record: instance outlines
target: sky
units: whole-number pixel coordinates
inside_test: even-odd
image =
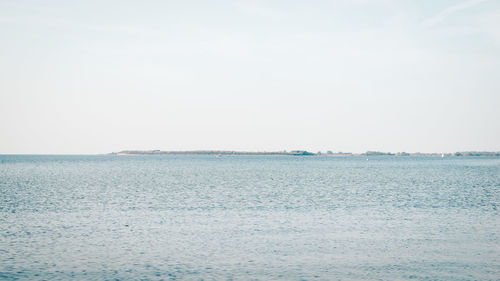
[[[437,0],[225,1],[102,1],[0,0],[0,154],[90,154],[126,150],[220,150],[265,151],[290,150],[362,152],[369,150],[399,152],[500,151],[500,0]]]

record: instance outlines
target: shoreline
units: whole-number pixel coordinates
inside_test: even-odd
[[[204,150],[186,151],[171,151],[149,150],[128,150],[124,151],[108,153],[109,155],[126,156],[157,156],[180,155],[197,155],[214,156],[218,157],[223,156],[294,156],[339,157],[434,157],[438,158],[453,157],[478,157],[489,158],[500,157],[500,152],[478,152],[472,151],[468,152],[442,153],[412,153],[400,152],[396,153],[368,151],[364,153],[356,153],[332,152],[324,153],[320,152],[316,153],[301,150],[272,152],[257,152],[235,151]]]

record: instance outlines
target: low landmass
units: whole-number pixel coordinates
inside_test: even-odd
[[[172,151],[150,150],[126,150],[118,152],[112,152],[111,155],[200,155],[231,156],[301,156],[316,156],[339,157],[350,157],[348,156],[357,157],[375,156],[398,157],[500,157],[500,152],[486,152],[470,151],[450,153],[425,153],[417,152],[413,153],[401,152],[394,153],[390,152],[368,151],[364,153],[336,152],[329,151],[325,152],[319,152],[315,153],[307,151],[301,150],[265,152],[230,151],[218,150],[205,150],[183,151]]]
[[[137,150],[125,150],[127,151],[114,152],[111,154],[120,155],[257,155],[280,156],[280,155],[287,156],[313,156],[316,154],[310,152],[298,150],[291,151],[263,152],[256,152],[234,151],[206,150],[184,151],[172,151],[150,150],[145,151]]]

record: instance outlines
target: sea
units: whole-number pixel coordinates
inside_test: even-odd
[[[243,156],[156,156],[78,155],[64,156],[42,155],[0,155],[0,279],[7,280],[406,280],[500,280],[500,158],[464,157],[435,158],[391,157]]]

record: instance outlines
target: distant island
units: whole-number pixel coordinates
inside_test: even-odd
[[[110,153],[116,155],[254,155],[281,156],[279,155],[288,156],[313,156],[317,154],[305,151],[297,150],[286,152],[288,151],[270,152],[255,152],[233,151],[205,150],[183,151],[172,151],[150,150],[143,151],[139,150],[128,150],[124,151]]]
[[[204,155],[227,156],[318,156],[341,157],[351,156],[354,157],[379,156],[402,157],[500,157],[500,152],[482,152],[472,151],[449,153],[422,153],[418,152],[414,153],[401,152],[393,153],[389,152],[369,151],[362,153],[338,152],[326,151],[328,152],[319,152],[315,153],[307,151],[301,150],[266,152],[227,151],[223,150],[204,150],[182,151],[141,150],[125,150],[123,151],[109,153],[112,155]]]

